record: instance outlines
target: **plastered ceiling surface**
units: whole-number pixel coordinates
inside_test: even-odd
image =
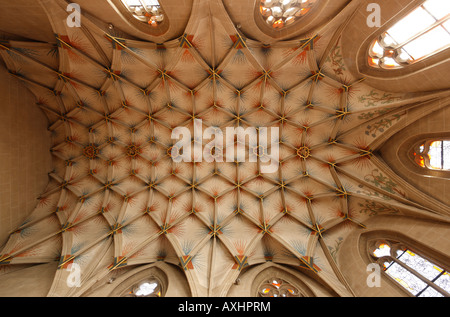
[[[303,38],[266,45],[247,38],[235,28],[220,1],[210,0],[207,4],[194,1],[191,17],[183,36],[160,44],[130,39],[115,29],[103,29],[83,17],[82,27],[69,28],[66,22],[68,12],[56,1],[41,1],[57,39],[57,44],[2,40],[0,53],[12,77],[22,81],[37,97],[37,104],[48,117],[52,140],[53,169],[47,189],[40,197],[36,208],[24,223],[14,232],[0,254],[1,263],[7,265],[60,261],[49,296],[79,296],[100,278],[121,267],[163,261],[180,266],[187,276],[193,295],[224,296],[245,267],[268,261],[290,265],[309,272],[341,296],[353,294],[336,263],[340,243],[351,230],[365,230],[365,220],[377,214],[391,213],[438,219],[448,211],[442,205],[419,202],[414,188],[395,176],[375,153],[392,128],[405,123],[407,111],[424,103],[433,108],[433,99],[447,97],[445,92],[413,94],[388,93],[372,88],[348,72],[341,55],[340,35],[353,8],[345,10],[327,25]],[[170,136],[176,127],[186,127],[193,132],[194,119],[202,120],[203,130],[213,126],[225,132],[227,127],[279,128],[277,171],[262,174],[263,154],[258,156],[257,162],[174,162],[171,150],[176,141]],[[81,267],[83,288],[67,287],[68,267],[73,262]],[[246,154],[259,150],[257,138],[249,138],[246,147]],[[210,140],[197,139],[192,140],[206,149]],[[229,147],[213,153],[225,157]]]

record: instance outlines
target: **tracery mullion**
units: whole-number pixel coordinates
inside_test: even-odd
[[[102,65],[96,61],[91,57],[83,52],[79,50],[63,40],[60,36],[56,36],[56,38],[59,44],[64,46],[68,49],[69,49],[78,56],[82,58],[97,68],[101,70],[103,70],[107,69],[106,66]],[[105,65],[109,65],[110,61],[106,58],[104,61]]]
[[[160,67],[150,62],[152,61],[143,58],[138,54],[131,49],[125,44],[124,44],[119,40],[121,40],[126,43],[126,39],[120,39],[109,34],[105,32],[104,35],[118,46],[127,51],[127,53],[131,55],[146,66],[150,68],[153,71],[158,71]]]
[[[431,105],[438,103],[443,103],[447,102],[450,98],[449,97],[450,91],[446,90],[435,93],[423,94],[409,98],[402,98],[398,97],[399,101],[394,101],[383,106],[372,107],[369,109],[363,109],[351,112],[351,115],[355,115],[368,112],[380,111],[384,111],[388,108],[388,112],[382,115],[364,122],[369,123],[378,119],[386,116],[389,114],[395,114],[407,110],[420,107],[424,111],[428,113],[436,110]],[[359,128],[360,128],[361,124],[343,131],[339,133],[340,138],[344,137],[350,134]],[[402,108],[397,110],[393,108]]]
[[[423,193],[417,193],[416,188],[411,185],[403,180],[404,179],[399,178],[397,174],[392,171],[388,166],[375,155],[371,157],[371,162],[390,177],[392,178],[402,186],[407,188],[407,189],[415,192],[415,195],[423,196]],[[438,210],[443,213],[450,214],[450,208],[446,205],[435,199],[430,199],[430,196],[426,195],[425,201],[430,201],[430,205],[432,205],[432,208]]]
[[[277,64],[272,67],[272,69],[280,69],[286,65],[296,56],[298,51],[304,50],[305,47],[309,45],[311,41],[316,37],[314,36],[312,36],[312,37],[305,40],[300,41],[292,50],[292,52]]]
[[[450,294],[439,286],[428,279],[418,272],[413,268],[412,268],[397,258],[391,256],[390,259],[402,267],[406,270],[411,274],[412,274],[418,278],[423,282],[427,284],[427,286],[432,288],[439,292],[440,293],[445,297],[450,297]]]
[[[185,256],[183,249],[178,240],[172,235],[174,234],[167,233],[165,235],[167,239],[168,240],[175,251],[178,257],[180,264],[183,268],[189,285],[194,289],[194,295],[196,291],[197,292],[196,288],[197,284],[194,282],[198,282],[195,279],[195,274],[192,270],[186,269],[183,266],[183,262],[186,264],[190,262],[193,258],[191,257],[185,260]]]

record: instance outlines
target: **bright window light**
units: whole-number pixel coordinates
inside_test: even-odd
[[[156,27],[162,23],[164,19],[164,15],[162,9],[158,0],[121,0],[124,5],[133,16],[135,18],[140,21],[147,23],[153,27]]]
[[[303,16],[307,14],[318,2],[318,0],[260,0],[260,12],[262,16],[268,25],[275,29],[280,29],[285,27],[293,23]]]
[[[369,64],[373,67],[392,69],[399,68],[409,65],[440,52],[450,47],[450,0],[427,0],[383,33],[371,46],[369,53]]]

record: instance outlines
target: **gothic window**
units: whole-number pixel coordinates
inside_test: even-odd
[[[302,296],[297,288],[293,286],[287,282],[281,279],[277,278],[272,278],[261,284],[258,290],[258,295],[261,297],[300,297]]]
[[[124,5],[133,16],[138,20],[147,23],[152,27],[156,27],[164,21],[164,14],[158,0],[121,0]]]
[[[372,248],[372,258],[380,264],[386,274],[402,286],[406,290],[417,297],[446,297],[450,296],[450,274],[444,269],[426,259],[409,248],[401,244],[389,241],[377,241]]]
[[[446,0],[426,0],[419,6],[406,16],[380,35],[371,45],[369,51],[369,63],[371,67],[390,69],[400,68],[424,59],[444,50],[450,47],[450,1]]]
[[[424,168],[436,170],[450,170],[450,140],[430,140],[415,147],[412,152],[415,163]]]
[[[260,12],[267,24],[275,29],[280,29],[293,23],[308,13],[319,1],[317,0],[260,0]]]
[[[127,297],[161,297],[162,295],[162,290],[161,283],[158,279],[154,278],[150,278],[142,281],[132,286],[132,288],[124,295]]]

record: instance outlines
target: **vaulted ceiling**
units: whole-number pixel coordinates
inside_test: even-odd
[[[9,28],[0,43],[0,54],[12,77],[20,81],[35,94],[39,106],[48,118],[52,139],[53,168],[47,189],[40,196],[36,208],[10,238],[0,253],[0,262],[5,265],[45,263],[58,259],[59,263],[49,295],[79,296],[99,279],[122,267],[162,261],[180,266],[185,273],[193,295],[224,296],[244,268],[268,261],[292,266],[307,272],[341,296],[355,295],[336,263],[337,245],[353,230],[364,230],[366,221],[375,215],[395,213],[410,217],[448,221],[449,206],[425,196],[391,170],[377,153],[385,141],[415,116],[414,111],[426,105],[428,114],[442,105],[435,100],[448,100],[450,93],[445,90],[425,92],[386,92],[370,86],[363,76],[354,75],[342,57],[342,33],[354,12],[361,12],[360,1],[343,1],[329,9],[334,18],[315,24],[311,30],[278,40],[248,37],[242,24],[238,29],[229,8],[235,2],[216,0],[185,2],[186,25],[172,30],[174,35],[161,41],[139,38],[128,24],[110,26],[104,12],[114,12],[108,3],[84,2],[90,14],[83,15],[81,28],[68,28],[65,1],[41,0],[37,2],[35,14],[44,17],[35,38],[30,24],[16,30]],[[169,153],[174,143],[171,134],[175,127],[193,128],[193,119],[201,119],[206,127],[278,127],[280,132],[279,168],[274,173],[261,173],[262,162],[223,162],[175,163]],[[67,288],[67,265],[78,263],[82,270],[83,288]],[[250,140],[250,145],[257,149],[256,140]],[[210,140],[200,140],[205,147]]]

